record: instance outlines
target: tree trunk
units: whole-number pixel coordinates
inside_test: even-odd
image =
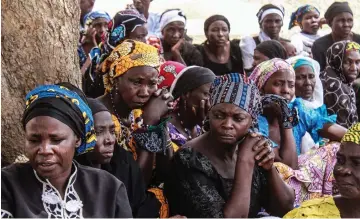
[[[67,81],[80,86],[81,78],[78,60],[77,49],[77,44],[79,36],[79,2],[76,0],[2,0],[1,11],[1,39],[1,62],[2,66],[1,73],[1,146],[2,159],[8,162],[13,162],[18,155],[24,154],[24,132],[21,124],[21,120],[25,104],[24,98],[27,92],[42,84],[51,84],[63,81]]]

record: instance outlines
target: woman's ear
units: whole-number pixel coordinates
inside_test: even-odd
[[[81,138],[80,138],[76,136],[76,140],[75,147],[76,148],[80,147],[82,141]]]

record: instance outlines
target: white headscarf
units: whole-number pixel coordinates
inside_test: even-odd
[[[160,30],[162,31],[165,27],[169,23],[178,21],[184,23],[185,27],[186,25],[186,17],[183,13],[182,10],[178,9],[173,9],[165,12],[161,15],[160,24]]]

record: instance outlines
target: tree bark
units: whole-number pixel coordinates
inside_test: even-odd
[[[1,147],[2,159],[8,162],[13,162],[18,155],[24,154],[24,133],[21,120],[25,104],[24,99],[27,93],[39,85],[57,83],[61,81],[68,81],[81,87],[81,77],[77,52],[77,44],[79,36],[79,20],[80,12],[78,0],[2,0],[1,3],[1,39],[1,66]]]

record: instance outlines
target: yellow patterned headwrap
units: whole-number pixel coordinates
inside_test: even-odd
[[[346,52],[354,50],[356,51],[360,51],[360,45],[358,43],[354,42],[350,42],[346,44]]]
[[[343,137],[341,141],[342,143],[345,142],[351,142],[356,144],[360,144],[360,123],[357,123],[351,127]]]
[[[113,87],[114,83],[114,79],[124,74],[130,69],[134,67],[145,66],[153,67],[158,70],[160,66],[160,58],[158,52],[156,48],[152,46],[138,41],[130,40],[126,40],[116,47],[109,56],[104,62],[102,66],[102,72],[105,73],[103,80],[104,80],[104,85],[108,93]]]

